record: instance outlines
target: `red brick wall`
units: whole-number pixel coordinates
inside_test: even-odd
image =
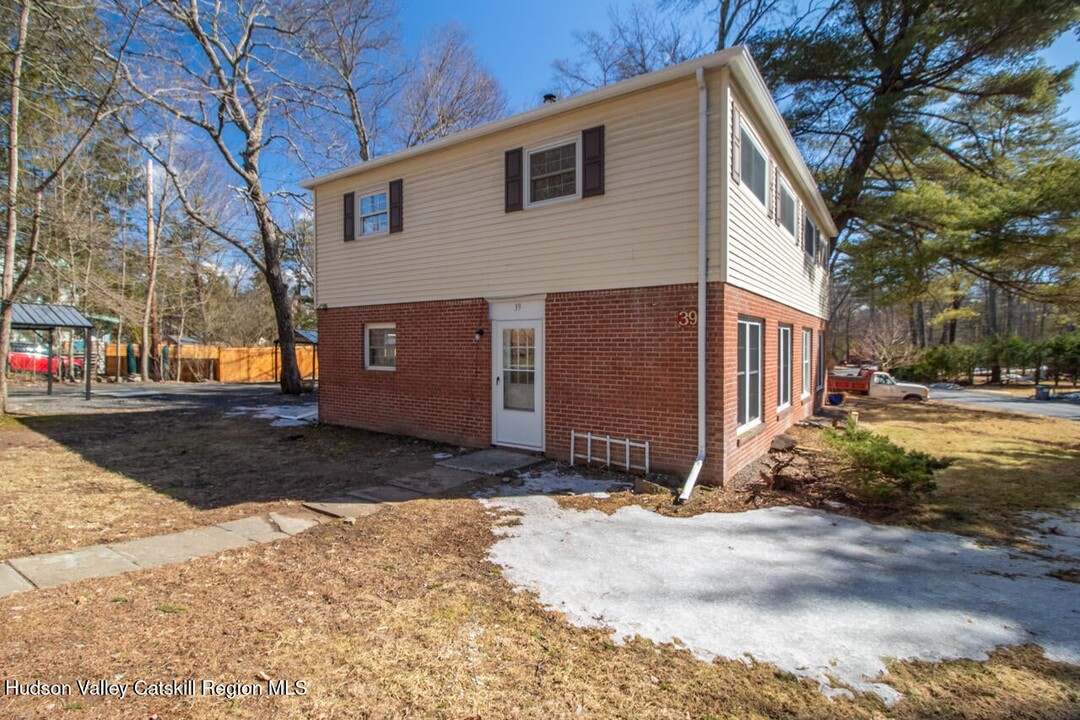
[[[472,446],[490,445],[490,333],[487,304],[483,299],[461,300],[319,310],[319,337],[320,374],[319,401],[320,419],[325,422]],[[395,371],[369,370],[364,368],[364,325],[370,323],[395,323],[398,350]],[[485,329],[484,339],[477,341],[473,337],[477,329]]]
[[[651,442],[653,468],[685,475],[697,455],[696,327],[678,325],[678,312],[697,309],[696,284],[674,286],[551,294],[545,306],[545,441],[548,455],[568,459],[570,429]],[[319,314],[320,346],[320,418],[325,422],[417,436],[482,448],[491,444],[491,339],[487,303],[481,299],[321,310]],[[732,286],[713,283],[709,289],[707,424],[709,438],[702,482],[718,482],[734,475],[743,465],[767,450],[770,440],[822,401],[819,392],[801,402],[801,329],[814,329],[814,369],[816,374],[817,332],[825,322]],[[764,320],[763,425],[739,436],[736,431],[737,322],[740,314]],[[397,369],[392,372],[363,369],[364,323],[395,322],[398,335]],[[792,325],[792,407],[777,413],[777,323]],[[472,338],[481,327],[486,333],[479,343]]]
[[[679,311],[697,311],[697,285],[678,286],[549,294],[545,307],[546,377],[546,444],[548,454],[565,460],[569,457],[570,431],[597,433],[651,443],[651,459],[653,468],[683,473],[689,469],[697,453],[696,327],[677,325]]]
[[[814,388],[817,370],[818,331],[826,329],[825,321],[731,285],[723,285],[723,343],[733,351],[725,355],[722,374],[724,396],[730,399],[730,412],[725,415],[723,426],[723,443],[729,449],[724,458],[724,478],[729,479],[748,463],[767,451],[773,437],[783,432],[796,421],[811,414],[822,402],[822,394]],[[737,433],[737,358],[738,320],[741,316],[763,320],[763,367],[762,424],[741,434]],[[777,411],[778,387],[778,324],[792,325],[792,407]],[[801,343],[803,327],[813,330],[811,395],[802,400]]]

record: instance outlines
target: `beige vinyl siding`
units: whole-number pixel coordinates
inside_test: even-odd
[[[318,301],[332,307],[474,297],[501,297],[536,293],[678,284],[696,281],[698,123],[697,84],[691,77],[380,167],[316,187]],[[565,201],[505,214],[504,210],[504,152],[579,135],[584,128],[605,125],[605,196]],[[342,197],[345,192],[365,193],[383,187],[396,178],[404,179],[404,232],[342,241]],[[714,111],[710,115],[710,189],[718,200],[719,125]],[[719,84],[710,76],[710,107],[719,107]],[[710,238],[718,238],[716,218],[710,220]]]
[[[806,206],[805,195],[792,180],[793,174],[781,165],[780,170],[795,195],[797,203],[796,239],[775,222],[748,188],[732,179],[727,183],[729,204],[728,235],[726,266],[727,282],[812,315],[828,318],[828,270],[805,254],[801,241],[802,217],[797,208]],[[743,119],[750,127],[769,160],[770,173],[778,155],[757,128],[761,126],[745,103],[740,101],[737,88],[733,88],[732,97],[737,104]],[[816,224],[821,228],[822,222],[815,217]]]

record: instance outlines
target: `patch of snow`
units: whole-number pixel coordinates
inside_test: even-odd
[[[310,421],[293,418],[280,418],[270,423],[272,427],[294,427],[307,426],[312,424]]]
[[[889,706],[902,696],[888,684],[884,658],[933,661],[957,658],[985,659],[994,647],[1033,642],[1040,644],[1049,659],[1080,664],[1080,585],[1045,576],[1052,563],[997,548],[984,548],[961,536],[881,526],[805,508],[781,507],[730,514],[704,514],[687,518],[665,517],[632,505],[610,514],[561,508],[552,498],[534,495],[484,500],[488,508],[514,513],[513,523],[494,528],[499,539],[488,553],[514,586],[536,592],[545,607],[562,612],[573,625],[610,627],[617,642],[639,635],[656,643],[680,642],[702,660],[722,658],[768,662],[795,675],[814,679],[827,696],[844,695],[843,687],[876,694]]]
[[[521,484],[501,484],[496,487],[485,488],[473,496],[479,498],[490,498],[495,496],[508,497],[518,497],[567,493],[603,498],[609,497],[608,491],[630,488],[631,484],[626,482],[598,480],[584,477],[575,473],[559,474],[553,471],[545,471],[521,478]]]
[[[433,454],[432,458],[436,460],[443,460],[448,459],[454,457],[453,453],[439,452]]]
[[[1042,513],[1023,513],[1023,517],[1034,523],[1034,529],[1030,534],[1034,542],[1043,548],[1041,555],[1060,561],[1065,560],[1064,565],[1071,565],[1080,569],[1080,509],[1071,509],[1058,514]]]
[[[233,417],[241,415],[250,415],[257,419],[272,420],[271,427],[295,427],[313,424],[317,423],[318,409],[313,403],[304,405],[260,406],[239,406],[232,408],[224,413],[228,417]]]

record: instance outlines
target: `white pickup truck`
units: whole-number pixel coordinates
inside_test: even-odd
[[[926,386],[910,383],[898,382],[887,372],[864,369],[853,375],[830,373],[828,380],[828,392],[840,391],[861,394],[880,399],[893,400],[921,401],[929,398],[931,392]]]

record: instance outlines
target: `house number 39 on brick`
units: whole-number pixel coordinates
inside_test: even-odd
[[[677,312],[677,325],[681,327],[697,325],[698,319],[698,313],[694,310],[685,310]]]

